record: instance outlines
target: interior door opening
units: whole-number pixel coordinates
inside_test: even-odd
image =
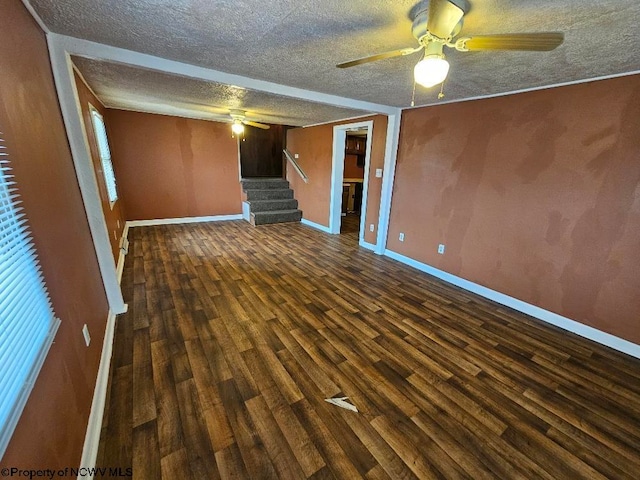
[[[343,190],[341,210],[341,221],[340,234],[354,234],[360,237],[360,233],[363,201],[363,187],[365,180],[365,171],[366,155],[368,139],[368,128],[364,128],[347,132],[345,142],[345,152],[343,176]]]
[[[334,126],[330,213],[329,226],[329,232],[333,234],[351,234],[358,239],[359,244],[366,247],[370,246],[365,241],[365,221],[367,210],[367,196],[371,154],[371,143],[374,122],[371,120],[362,122]]]

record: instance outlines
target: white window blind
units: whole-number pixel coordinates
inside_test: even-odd
[[[103,118],[97,110],[91,106],[90,108],[93,127],[99,152],[101,162],[109,200],[112,206],[118,197],[117,193],[115,176],[113,168],[106,130]]]
[[[54,315],[35,252],[27,227],[27,223],[11,171],[2,133],[0,133],[0,459],[4,454],[7,446],[60,322]]]

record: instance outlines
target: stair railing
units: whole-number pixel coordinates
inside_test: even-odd
[[[284,149],[283,152],[288,161],[306,184],[310,181],[308,177],[302,169],[292,154],[286,149]]]

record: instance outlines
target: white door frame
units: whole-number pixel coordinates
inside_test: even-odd
[[[373,245],[365,244],[364,239],[368,189],[373,129],[374,123],[372,119],[368,121],[338,125],[333,127],[333,148],[331,182],[331,187],[329,229],[330,234],[339,234],[341,225],[342,187],[344,176],[345,148],[347,132],[357,130],[367,129],[367,141],[366,145],[363,190],[363,194],[360,225],[359,240],[360,245],[371,248]]]

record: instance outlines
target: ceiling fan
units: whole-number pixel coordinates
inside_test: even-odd
[[[246,111],[237,109],[232,109],[229,113],[231,120],[232,126],[231,126],[233,134],[239,135],[243,134],[245,125],[251,126],[265,130],[270,129],[269,125],[257,122],[251,121],[246,119]]]
[[[384,59],[409,55],[424,50],[424,57],[414,67],[414,78],[416,83],[428,88],[440,84],[446,79],[450,67],[443,52],[444,47],[453,48],[461,52],[495,50],[546,51],[550,51],[561,45],[564,39],[564,34],[559,32],[501,34],[457,37],[462,28],[465,11],[450,0],[429,0],[427,5],[420,2],[413,20],[412,33],[420,46],[400,49],[362,58],[337,65],[338,68],[347,68]]]

